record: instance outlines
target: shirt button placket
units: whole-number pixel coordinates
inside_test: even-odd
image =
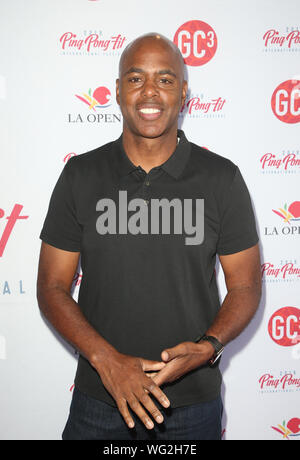
[[[147,188],[148,189],[150,185],[150,182],[148,178],[146,178],[144,182],[144,186],[146,187],[145,192],[146,197],[145,197],[144,201],[146,205],[148,205],[150,200],[149,199],[148,192]]]

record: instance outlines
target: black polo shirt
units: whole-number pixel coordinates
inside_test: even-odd
[[[65,166],[54,189],[40,238],[48,244],[67,251],[80,251],[83,275],[78,298],[79,305],[86,318],[102,336],[121,353],[161,361],[161,351],[185,341],[194,341],[200,334],[205,333],[214,320],[220,305],[215,273],[216,255],[232,254],[247,249],[258,242],[254,216],[248,191],[238,167],[229,160],[189,142],[179,129],[180,140],[176,149],[165,163],[146,172],[139,166],[133,164],[123,149],[122,138],[89,152],[71,158]],[[218,366],[212,368],[206,365],[163,387],[173,407],[208,401],[218,396],[220,391],[221,377]],[[115,401],[104,387],[98,374],[85,358],[80,355],[75,381],[76,387],[89,395],[115,406]]]

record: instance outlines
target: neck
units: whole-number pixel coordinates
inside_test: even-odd
[[[140,166],[148,173],[151,169],[164,163],[172,154],[175,151],[177,143],[177,127],[170,132],[156,138],[147,138],[135,135],[126,129],[123,130],[123,146],[127,155],[133,164]]]

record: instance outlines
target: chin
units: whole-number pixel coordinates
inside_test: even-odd
[[[161,136],[166,133],[159,131],[160,132],[154,131],[156,132],[152,131],[154,132],[146,132],[140,133],[140,136],[144,138],[153,139],[161,137]]]
[[[169,134],[174,128],[174,127],[154,126],[149,126],[149,127],[138,129],[137,132],[141,137],[152,139],[160,137]],[[177,125],[175,130],[177,134]]]

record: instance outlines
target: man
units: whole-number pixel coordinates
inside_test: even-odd
[[[121,55],[116,91],[117,100],[123,115],[123,133],[119,139],[93,151],[73,158],[67,163],[54,189],[41,236],[42,242],[38,279],[38,299],[41,310],[62,336],[80,352],[70,415],[62,439],[220,439],[222,406],[220,395],[221,378],[217,363],[212,365],[224,346],[242,331],[254,315],[259,303],[261,287],[258,239],[248,191],[238,168],[229,160],[190,143],[177,127],[178,117],[187,93],[183,59],[177,47],[162,35],[148,34],[133,41]],[[215,273],[216,254],[218,254],[225,277],[228,292],[220,308]],[[80,256],[83,275],[77,304],[70,295],[70,289]]]

